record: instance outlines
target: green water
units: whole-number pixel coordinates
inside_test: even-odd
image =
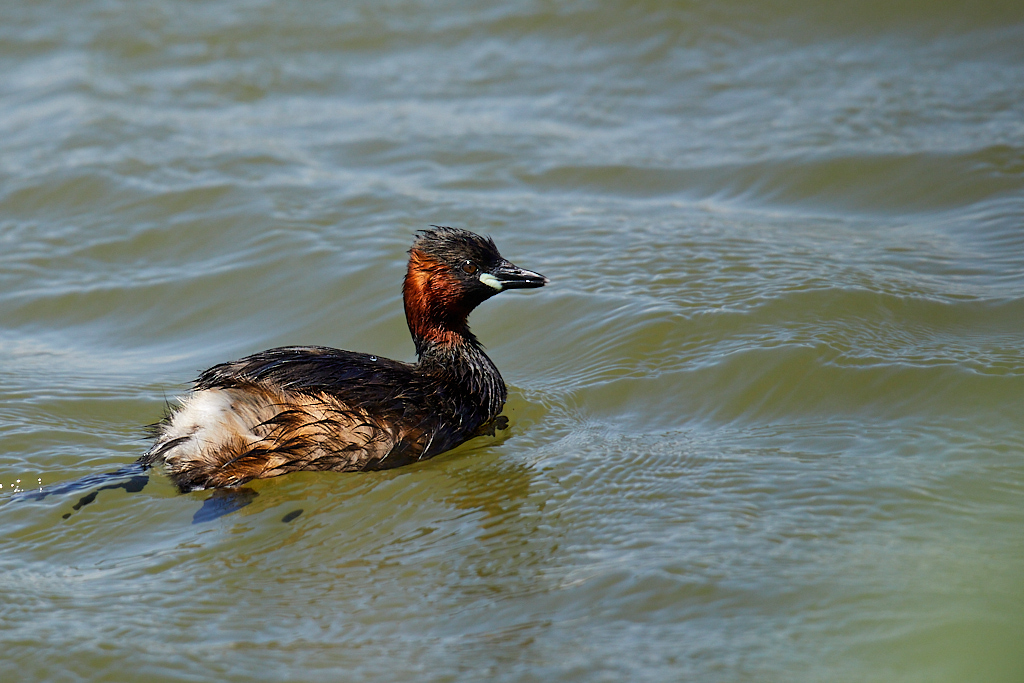
[[[1024,677],[1024,9],[1017,3],[750,2],[201,2],[86,0],[82,2],[4,2],[0,14],[0,681],[876,681],[1017,683]],[[364,474],[305,473],[257,483],[251,504],[215,519],[197,518],[209,493],[180,494],[158,473],[140,493],[111,488],[75,510],[83,492],[33,500],[13,494],[117,469],[145,451],[144,431],[206,366],[280,344],[322,344],[409,360],[413,354],[398,293],[412,232],[435,222],[492,234],[505,256],[552,279],[544,290],[503,294],[476,311],[470,322],[509,383],[511,431],[406,469]]]

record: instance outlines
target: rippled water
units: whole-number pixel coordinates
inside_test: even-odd
[[[0,633],[4,680],[813,681],[1022,681],[1024,671],[1024,14],[1017,3],[861,2],[822,7],[809,2],[203,2],[6,2],[0,10]],[[412,359],[398,291],[412,232],[434,222],[491,233],[508,258],[553,280],[543,291],[504,294],[478,310],[470,322],[509,382],[511,430],[416,466],[376,474],[299,474],[257,483],[251,504],[219,517],[201,514],[208,493],[181,495],[159,474],[140,493],[108,488],[85,506],[80,492],[33,500],[11,494],[118,469],[146,449],[142,430],[206,366],[278,344],[321,344]]]

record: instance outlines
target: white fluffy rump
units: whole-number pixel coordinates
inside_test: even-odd
[[[182,406],[171,415],[169,424],[165,428],[151,451],[157,452],[173,441],[179,441],[162,454],[162,459],[171,470],[184,460],[200,459],[204,453],[219,451],[240,440],[255,444],[261,438],[252,432],[251,414],[248,421],[236,410],[236,392],[229,389],[208,389],[192,393],[179,399]]]

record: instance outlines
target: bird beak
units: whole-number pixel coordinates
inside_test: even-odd
[[[506,289],[535,288],[542,287],[550,281],[539,273],[522,269],[507,261],[503,261],[489,273],[482,273],[480,277],[481,281],[499,291]]]

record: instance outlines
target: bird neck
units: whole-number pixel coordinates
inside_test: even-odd
[[[490,421],[499,415],[507,397],[507,388],[496,366],[486,354],[478,341],[471,335],[460,337],[455,343],[416,340],[418,357],[417,368],[422,372],[432,377],[444,388],[443,393],[457,405],[473,406],[469,409],[479,417],[479,423]]]
[[[435,347],[447,347],[456,348],[466,346],[479,348],[479,344],[470,331],[467,322],[472,306],[468,304],[461,290],[461,285],[450,276],[449,267],[421,251],[413,249],[410,253],[410,259],[403,286],[403,299],[408,326],[416,346],[417,355],[421,357],[429,350]]]

